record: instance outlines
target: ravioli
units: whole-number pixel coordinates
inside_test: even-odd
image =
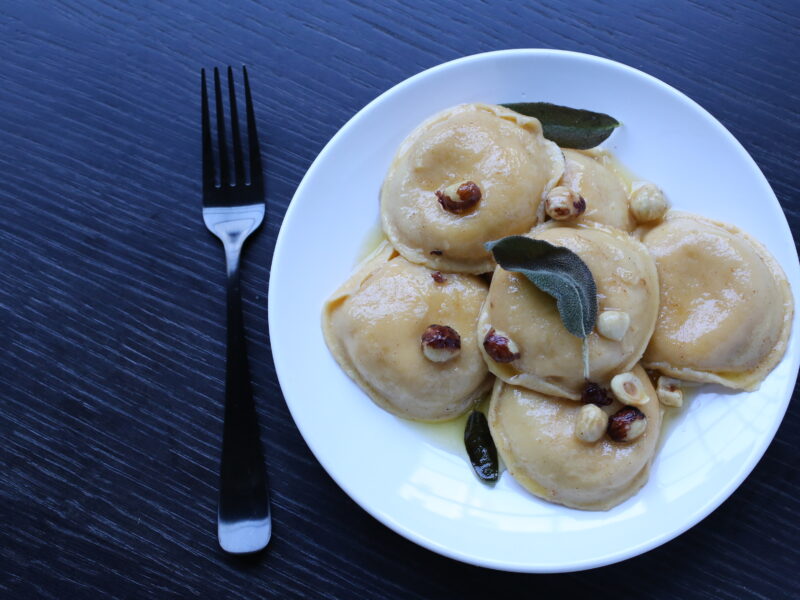
[[[635,230],[636,224],[629,210],[629,198],[623,181],[608,167],[597,160],[590,154],[575,150],[564,149],[565,163],[565,171],[561,184],[569,187],[579,193],[586,200],[586,210],[577,221],[601,223],[628,232]]]
[[[481,278],[472,275],[436,273],[425,267],[408,262],[384,242],[379,248],[323,306],[323,332],[327,345],[342,368],[380,407],[398,416],[414,420],[437,421],[455,418],[470,409],[491,386],[491,378],[479,351],[475,330],[478,313],[489,287]],[[460,353],[445,362],[435,362],[426,358],[421,349],[421,336],[431,324],[444,325],[455,330],[460,336]]]
[[[790,288],[782,269],[761,244],[735,227],[691,214],[671,211],[663,223],[643,233],[642,240],[655,260],[661,284],[661,308],[655,332],[644,356],[645,366],[687,381],[718,383],[734,389],[754,390],[781,359],[786,349],[793,312],[793,300]]]
[[[653,332],[658,311],[659,293],[658,279],[654,261],[642,244],[627,234],[614,229],[591,223],[563,226],[548,222],[528,233],[530,237],[566,247],[579,255],[591,271],[597,288],[599,322],[605,313],[626,313],[629,323],[619,341],[602,336],[595,330],[587,337],[591,380],[605,385],[615,374],[630,370],[640,359]],[[490,370],[505,382],[547,394],[575,400],[579,399],[584,385],[582,340],[567,331],[559,315],[554,299],[536,287],[522,275],[497,267],[478,322],[478,337],[482,342],[492,329],[509,337],[518,347],[519,357],[508,363],[495,362],[481,347]]]
[[[445,271],[477,274],[492,271],[495,263],[483,243],[506,235],[526,233],[538,222],[540,204],[546,194],[562,176],[564,163],[563,155],[557,145],[543,137],[540,122],[500,106],[481,104],[465,104],[443,111],[417,127],[402,144],[391,165],[381,191],[381,218],[384,231],[396,250],[409,261]],[[480,191],[480,200],[470,210],[458,213],[449,211],[436,195],[445,188],[467,182],[475,183]]]
[[[387,239],[323,305],[322,325],[325,341],[342,370],[380,407],[398,417],[424,421],[451,420],[474,408],[492,388],[487,421],[499,454],[511,476],[533,495],[571,508],[607,511],[635,495],[648,479],[662,429],[664,407],[681,407],[684,397],[678,380],[719,383],[735,389],[755,390],[786,352],[793,313],[793,295],[782,269],[762,245],[734,227],[686,213],[670,212],[668,199],[655,184],[632,183],[632,176],[607,151],[562,149],[543,137],[541,122],[500,106],[476,103],[456,106],[438,113],[414,129],[397,150],[380,191],[380,222]],[[585,341],[568,332],[553,298],[520,274],[499,268],[484,243],[520,234],[573,250],[591,271],[596,287],[597,321]],[[663,373],[656,391],[644,368]],[[584,370],[584,350],[588,355],[588,374]]]
[[[533,494],[548,501],[583,510],[608,510],[634,495],[647,481],[651,463],[656,452],[661,426],[662,412],[654,390],[644,370],[638,364],[633,372],[642,382],[649,399],[645,405],[639,407],[647,419],[646,430],[632,442],[616,443],[606,436],[594,443],[583,442],[574,435],[575,425],[581,404],[568,400],[551,397],[497,380],[493,390],[488,419],[491,433],[500,455],[514,479]],[[616,401],[602,410],[611,415],[623,406]]]

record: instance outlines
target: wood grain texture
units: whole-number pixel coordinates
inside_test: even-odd
[[[0,220],[0,321],[6,348],[1,355],[0,598],[433,598],[561,596],[663,598],[799,598],[800,412],[795,398],[775,440],[754,472],[722,507],[690,531],[654,551],[621,564],[582,573],[542,576],[499,573],[458,563],[413,545],[371,518],[334,484],[310,453],[291,419],[275,379],[266,332],[266,296],[272,247],[292,193],[316,154],[347,119],[386,88],[426,68],[467,54],[510,47],[553,47],[597,54],[640,68],[687,93],[723,122],[753,156],[776,191],[795,234],[800,231],[799,140],[800,5],[790,1],[603,2],[599,0],[524,2],[321,1],[316,3],[79,0],[59,3],[29,0],[0,3]],[[251,358],[273,493],[275,535],[267,553],[247,560],[227,557],[218,548],[214,534],[224,369],[223,253],[200,221],[198,68],[244,62],[250,68],[268,180],[268,217],[244,257],[243,288]]]

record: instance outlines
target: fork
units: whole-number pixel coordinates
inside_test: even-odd
[[[238,554],[258,551],[266,547],[271,535],[271,518],[264,460],[260,440],[246,351],[240,287],[240,253],[245,240],[261,224],[265,212],[264,185],[254,112],[247,70],[243,67],[249,163],[249,183],[245,173],[245,162],[240,134],[232,68],[228,66],[227,75],[233,158],[233,179],[229,170],[221,81],[218,68],[214,68],[214,82],[219,170],[216,176],[205,68],[201,70],[203,219],[207,228],[222,241],[225,253],[227,273],[227,346],[224,417],[217,527],[219,544],[225,551]]]

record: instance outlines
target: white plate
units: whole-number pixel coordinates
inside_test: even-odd
[[[638,176],[658,183],[676,207],[735,224],[765,243],[784,268],[794,290],[800,289],[798,258],[788,225],[772,190],[753,160],[725,128],[692,100],[658,80],[628,66],[588,55],[550,50],[510,50],[471,56],[441,65],[402,82],[367,105],[335,135],[308,170],[289,207],[278,238],[270,278],[269,327],[276,370],[291,414],[314,455],[342,489],[368,512],[401,535],[436,552],[469,563],[510,571],[555,572],[587,569],[626,559],[658,546],[691,527],[722,503],[751,471],[768,446],[787,408],[798,370],[798,313],[786,356],[757,392],[733,394],[707,385],[675,421],[654,463],[649,482],[634,498],[607,512],[585,512],[552,505],[525,493],[506,472],[493,490],[476,480],[456,440],[444,440],[382,411],[342,372],[326,348],[320,328],[322,302],[347,278],[361,255],[365,239],[378,223],[380,185],[398,145],[415,126],[437,111],[462,102],[545,101],[609,113],[624,123],[605,144]]]

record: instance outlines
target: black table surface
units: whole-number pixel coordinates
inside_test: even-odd
[[[685,92],[716,116],[746,147],[772,184],[794,232],[800,226],[798,102],[800,4],[792,1],[601,2],[597,0],[488,2],[239,2],[74,0],[67,2],[19,1],[0,4],[0,299],[2,330],[0,424],[0,598],[251,598],[255,597],[386,598],[540,597],[544,594],[627,597],[771,598],[800,597],[798,577],[800,409],[795,398],[771,446],[750,477],[719,509],[686,533],[643,556],[587,572],[556,575],[509,574],[459,563],[423,549],[383,526],[348,498],[317,463],[292,421],[274,374],[267,331],[267,289],[272,251],[287,205],[308,166],[338,128],[375,96],[409,76],[447,60],[478,52],[515,47],[561,48],[604,56],[646,71]],[[250,66],[268,182],[268,216],[246,252],[243,287],[253,376],[273,496],[274,536],[266,552],[247,558],[227,557],[216,544],[215,519],[224,373],[224,256],[200,219],[199,136],[199,68],[244,63]]]

